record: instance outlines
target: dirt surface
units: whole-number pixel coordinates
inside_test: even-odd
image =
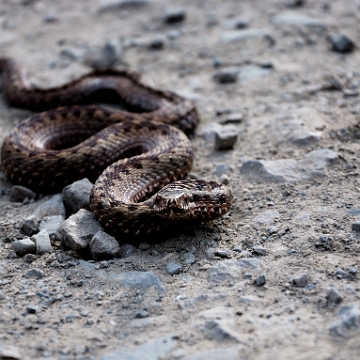
[[[202,123],[191,138],[195,154],[193,176],[227,182],[234,193],[234,203],[229,213],[220,220],[175,234],[144,239],[140,244],[123,246],[122,257],[106,261],[94,261],[54,241],[50,254],[17,256],[12,247],[14,242],[25,237],[20,228],[23,221],[52,196],[37,197],[34,201],[11,202],[9,196],[12,186],[0,172],[0,358],[15,359],[238,359],[358,359],[360,355],[359,256],[359,158],[359,120],[360,52],[345,40],[359,44],[360,2],[355,0],[324,1],[244,1],[230,0],[164,1],[100,1],[92,0],[70,1],[3,0],[0,5],[0,55],[14,58],[29,71],[33,85],[45,88],[65,83],[89,71],[87,64],[99,63],[128,68],[144,73],[157,87],[175,91],[196,101]],[[13,108],[0,98],[0,141],[7,135],[12,127],[32,113]],[[237,134],[237,143],[226,151],[215,150],[215,133],[228,138]],[[165,12],[176,9],[178,21],[166,23]],[[348,52],[334,51],[339,42],[343,45]],[[334,34],[346,35],[340,41]]]

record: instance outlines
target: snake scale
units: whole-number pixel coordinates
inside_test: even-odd
[[[0,60],[3,92],[6,99],[13,106],[42,112],[28,118],[15,127],[3,142],[1,153],[1,164],[6,175],[13,183],[28,187],[39,193],[47,193],[61,191],[63,187],[79,179],[88,178],[95,183],[90,196],[90,208],[107,231],[115,235],[127,234],[142,235],[161,229],[177,220],[191,222],[214,219],[226,213],[232,202],[232,193],[224,185],[200,180],[184,180],[193,163],[193,154],[187,134],[195,128],[199,121],[198,113],[193,102],[171,92],[158,90],[144,82],[140,74],[126,70],[93,72],[61,87],[38,89],[30,85],[22,69],[12,59],[4,58]],[[111,100],[119,101],[126,110],[88,104]]]

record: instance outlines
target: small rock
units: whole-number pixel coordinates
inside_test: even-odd
[[[36,246],[34,242],[29,238],[25,238],[25,239],[15,241],[12,243],[12,247],[18,256],[23,256],[30,253],[35,253],[36,249]]]
[[[59,16],[57,14],[53,13],[49,13],[44,16],[43,21],[46,23],[54,23],[59,21]]]
[[[115,40],[109,40],[103,47],[99,48],[93,48],[89,50],[85,56],[84,61],[85,64],[95,69],[99,70],[103,70],[112,69],[119,60],[120,60],[122,51],[119,43]],[[89,185],[88,183],[90,183],[92,189],[92,185],[88,179],[86,178],[87,182],[77,185],[82,193],[79,194],[80,198],[78,199],[83,202],[86,201],[86,197]],[[79,181],[86,180],[84,179]]]
[[[234,331],[230,329],[226,321],[224,320],[212,320],[205,324],[204,331],[207,338],[215,340],[219,342],[228,342],[237,343],[241,342],[238,336]]]
[[[15,202],[20,202],[22,203],[26,198],[29,199],[35,199],[36,195],[36,193],[29,189],[25,187],[17,185],[14,185],[11,190],[10,195],[10,201]]]
[[[60,215],[57,215],[53,216],[47,216],[42,219],[39,226],[39,230],[46,230],[50,238],[50,240],[54,240],[61,237],[60,232],[61,234],[61,227],[64,220],[64,218]]]
[[[263,247],[259,245],[256,245],[252,247],[253,252],[257,255],[264,256],[268,253],[267,252],[266,248]]]
[[[304,5],[305,4],[305,0],[287,0],[286,3],[287,6],[292,8],[295,7],[300,7]]]
[[[46,230],[41,230],[40,232],[32,236],[31,241],[32,239],[35,243],[36,247],[36,254],[37,254],[41,255],[51,251],[51,244],[49,235]]]
[[[71,216],[63,222],[61,230],[61,234],[64,244],[73,250],[81,250],[87,247],[95,234],[102,229],[100,223],[96,220],[95,215],[91,212],[85,209],[81,209],[75,214]]]
[[[360,231],[360,221],[355,221],[357,222],[352,223],[352,230],[355,231]]]
[[[292,284],[297,287],[302,288],[306,286],[309,282],[309,278],[307,274],[303,273],[304,274],[299,274],[294,276],[292,279]]]
[[[181,265],[173,263],[168,263],[166,266],[166,270],[168,274],[173,275],[178,274],[180,273],[182,268]]]
[[[152,50],[162,50],[164,47],[166,43],[166,39],[165,36],[161,35],[155,35],[147,41],[147,47]]]
[[[214,251],[214,255],[219,257],[222,258],[228,258],[228,259],[232,257],[232,253],[228,250],[221,250],[219,249]]]
[[[145,310],[141,310],[143,311],[140,311],[135,314],[135,318],[147,318],[149,316],[149,312]]]
[[[337,279],[344,279],[348,277],[348,275],[345,271],[341,269],[337,269],[336,271],[336,275]]]
[[[111,12],[115,10],[118,10],[136,8],[141,7],[152,3],[152,0],[101,0],[100,3],[98,10],[99,13]]]
[[[17,346],[4,346],[0,345],[0,359],[3,360],[19,360],[23,359]]]
[[[233,28],[238,30],[240,29],[244,29],[248,27],[249,25],[249,20],[242,18],[234,18],[227,21],[227,27],[229,28]]]
[[[38,307],[32,304],[30,304],[26,306],[26,311],[30,314],[35,314],[38,309]]]
[[[226,174],[222,174],[219,179],[219,183],[221,184],[228,185],[230,183],[230,179],[228,175]]]
[[[215,132],[215,146],[216,150],[232,150],[237,140],[238,134],[238,132],[236,128],[230,125],[226,126],[223,126],[220,130]]]
[[[327,290],[326,296],[327,304],[331,306],[332,305],[336,305],[340,304],[343,300],[343,296],[334,288],[333,287],[329,287]]]
[[[104,232],[105,231],[100,230],[93,236],[91,240],[89,245],[90,249],[90,253],[95,260],[106,259],[110,259],[119,256],[120,246],[117,240],[113,237]]]
[[[183,260],[185,265],[192,265],[196,262],[196,258],[194,254],[190,252],[186,253],[182,255],[182,260]]]
[[[64,219],[66,214],[64,205],[63,203],[61,194],[56,194],[36,208],[33,215],[35,215],[40,221],[46,216],[50,216],[61,215]]]
[[[94,185],[86,178],[75,182],[65,187],[62,192],[62,196],[63,202],[68,213],[73,214],[80,210],[82,208],[90,210],[89,201],[90,193]]]
[[[125,244],[120,247],[119,257],[124,258],[134,255],[138,254],[139,250],[134,246],[130,244]]]
[[[237,81],[239,74],[239,68],[237,67],[228,67],[220,70],[216,72],[213,76],[214,80],[219,83],[221,84],[225,84],[234,83]]]
[[[166,10],[163,17],[163,21],[168,24],[172,24],[181,22],[185,19],[186,15],[186,13],[184,9],[182,8],[172,8]]]
[[[266,279],[265,275],[261,275],[259,276],[254,280],[254,284],[259,287],[263,286],[264,284],[265,286],[266,280]]]
[[[35,215],[31,215],[26,218],[23,221],[20,227],[20,228],[26,235],[30,236],[38,232],[39,230],[39,220]]]
[[[355,42],[350,38],[347,35],[338,33],[333,35],[329,38],[332,48],[333,51],[343,53],[348,53],[353,51],[355,47]]]
[[[344,338],[349,338],[356,335],[360,334],[360,312],[359,308],[354,305],[348,305],[343,307],[339,310],[338,317],[339,319],[331,325],[329,330],[332,335],[337,336]]]
[[[35,268],[34,268],[27,270],[25,273],[25,277],[29,278],[33,278],[40,279],[43,277],[43,271],[39,269]]]

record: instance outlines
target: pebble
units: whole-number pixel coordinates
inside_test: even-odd
[[[208,322],[207,322],[204,327],[204,331],[205,335],[208,339],[214,340],[219,342],[234,343],[240,343],[241,341],[238,336],[238,334],[233,331],[229,326],[227,321],[225,320],[213,320]]]
[[[90,242],[89,246],[90,252],[94,260],[110,259],[119,256],[120,250],[120,246],[117,240],[113,237],[109,235],[104,231],[100,230],[93,236]]]
[[[287,6],[292,8],[299,7],[303,6],[305,4],[305,0],[287,0],[286,3]]]
[[[332,287],[328,287],[326,295],[327,305],[331,306],[340,304],[343,300],[343,296],[338,292],[338,290]]]
[[[23,256],[30,253],[35,253],[36,251],[36,246],[34,242],[29,238],[25,238],[25,239],[14,241],[12,244],[12,248],[16,253],[17,255],[22,257]]]
[[[336,278],[339,279],[344,279],[348,277],[348,272],[347,274],[344,270],[340,269],[337,269],[336,272]]]
[[[249,20],[248,20],[244,18],[234,18],[227,21],[227,27],[232,28],[239,30],[240,29],[244,29],[248,27],[249,25]]]
[[[27,270],[25,273],[25,277],[28,278],[32,278],[41,279],[43,276],[43,271],[39,269],[35,268],[34,268]]]
[[[326,177],[326,167],[332,164],[338,157],[337,153],[328,149],[319,149],[306,154],[304,158],[300,160],[290,159],[268,160],[251,160],[244,162],[241,168],[241,173],[248,178],[260,182],[290,182],[299,181],[299,182],[321,177]]]
[[[30,314],[35,314],[38,309],[38,307],[36,305],[30,304],[26,306],[26,311]]]
[[[263,274],[259,276],[254,280],[254,284],[259,287],[263,286],[264,284],[265,286],[266,280],[265,274],[264,276]]]
[[[228,175],[226,174],[222,174],[219,179],[219,183],[221,184],[228,185],[230,183],[230,179]]]
[[[92,48],[88,50],[84,58],[84,63],[90,67],[97,70],[103,70],[112,69],[121,58],[122,50],[118,41],[116,40],[108,40],[105,45],[99,48]],[[86,202],[86,196],[88,189],[90,181],[86,179],[88,183],[86,183],[79,185],[79,190],[84,192],[83,194],[79,194],[80,198],[79,201]],[[84,189],[81,188],[84,187]]]
[[[353,231],[355,231],[360,232],[360,221],[356,221],[354,222],[353,222],[351,226]]]
[[[75,182],[65,187],[62,192],[62,198],[66,209],[69,214],[73,214],[83,208],[89,210],[90,210],[89,201],[90,195],[93,185],[87,178],[80,180]]]
[[[190,252],[186,253],[181,255],[182,259],[183,260],[185,265],[192,265],[196,262],[196,258],[194,254]]]
[[[214,251],[214,255],[219,257],[222,258],[232,258],[232,254],[231,251],[227,250],[221,250],[219,249]]]
[[[178,264],[172,263],[168,263],[166,266],[166,270],[168,274],[172,275],[179,274],[181,272],[182,268],[182,266]]]
[[[186,17],[186,13],[184,8],[170,8],[166,10],[163,16],[163,21],[168,24],[172,24],[177,23],[184,21]]]
[[[29,189],[25,187],[17,185],[14,185],[11,190],[10,195],[10,201],[15,202],[23,202],[27,199],[35,199],[36,197],[36,193]]]
[[[120,247],[119,257],[120,256],[122,258],[130,257],[131,256],[136,255],[139,253],[139,249],[138,249],[134,246],[130,244],[125,244]]]
[[[39,230],[45,230],[48,234],[50,238],[50,240],[54,240],[60,237],[61,230],[64,219],[61,215],[57,215],[53,216],[47,216],[42,219],[39,226]]]
[[[359,308],[355,305],[345,305],[339,310],[338,315],[338,320],[331,324],[329,329],[331,334],[343,338],[349,338],[360,334],[360,312]]]
[[[161,50],[165,47],[166,41],[166,37],[160,34],[158,35],[156,35],[147,40],[147,45],[148,49],[155,50]]]
[[[213,78],[217,83],[224,84],[234,83],[238,80],[239,72],[239,68],[237,67],[229,67],[218,70],[214,73]]]
[[[216,150],[220,151],[229,150],[233,149],[238,137],[238,132],[237,130],[234,126],[228,125],[220,128],[219,130],[215,131],[215,146]]]
[[[39,230],[39,220],[35,215],[31,215],[26,218],[23,221],[20,227],[21,231],[23,231],[26,235],[30,236],[38,232]]]
[[[309,278],[307,274],[303,273],[302,274],[298,274],[293,277],[291,281],[294,286],[301,288],[305,287],[309,282]]]
[[[48,200],[44,202],[36,208],[33,215],[35,215],[40,221],[46,216],[52,216],[59,215],[65,218],[66,213],[61,194],[58,194],[54,195]]]
[[[66,246],[73,250],[77,250],[76,251],[84,249],[88,246],[93,237],[98,231],[102,230],[100,223],[96,220],[95,215],[91,212],[84,209],[80,209],[76,214],[72,215],[66,220],[62,223],[61,232],[62,240]]]
[[[252,250],[254,254],[261,256],[265,256],[267,253],[267,249],[262,246],[258,245],[256,245],[252,247]]]
[[[15,346],[6,346],[0,345],[0,359],[3,360],[20,360],[24,358],[21,356],[19,348]]]
[[[356,46],[354,41],[348,36],[344,34],[338,33],[329,37],[329,40],[331,45],[331,49],[336,52],[343,53],[348,53],[353,51]]]
[[[49,235],[47,231],[43,229],[38,233],[32,236],[31,240],[35,242],[36,248],[36,254],[41,255],[42,255],[48,252],[51,252],[52,249]]]

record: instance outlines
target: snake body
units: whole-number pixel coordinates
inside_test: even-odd
[[[14,106],[43,112],[26,119],[13,129],[2,145],[1,154],[2,167],[7,177],[15,184],[26,186],[40,193],[56,192],[75,181],[86,177],[95,183],[90,196],[90,208],[104,227],[111,233],[119,236],[123,233],[141,235],[155,231],[178,220],[189,222],[213,219],[226,213],[231,204],[232,194],[225,186],[201,180],[183,180],[191,169],[193,158],[190,142],[185,133],[190,133],[198,123],[199,119],[195,104],[172,92],[158,90],[146,84],[140,74],[125,70],[115,71],[93,72],[64,86],[42,90],[29,86],[23,72],[12,59],[0,59],[3,91],[8,102]],[[86,104],[109,99],[120,100],[127,110],[123,110]]]

